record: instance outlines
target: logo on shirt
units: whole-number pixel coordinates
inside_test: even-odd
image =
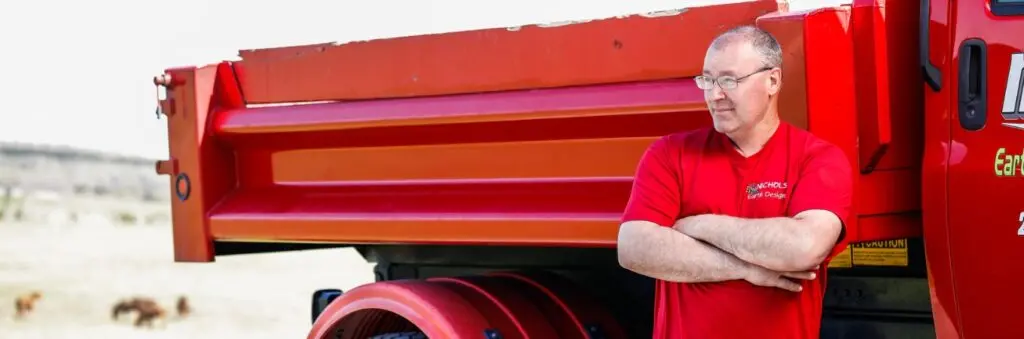
[[[786,198],[786,190],[788,186],[787,182],[773,181],[767,181],[763,182],[749,184],[746,189],[747,198],[748,200],[763,199],[774,199],[781,200]]]

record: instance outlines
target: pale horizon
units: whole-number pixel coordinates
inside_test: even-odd
[[[11,2],[0,5],[0,43],[4,48],[0,71],[0,141],[71,147],[120,155],[158,159],[167,158],[166,120],[155,117],[156,91],[151,78],[169,67],[208,64],[237,59],[237,50],[331,42],[341,42],[593,18],[689,7],[740,0],[643,0],[628,2],[581,3],[577,1],[529,0],[490,2],[466,2],[459,0],[355,3],[308,0],[290,1],[278,6],[242,0],[201,1],[195,0],[162,3],[122,0],[75,1],[59,0],[47,2]],[[844,4],[852,0],[790,0],[792,10]]]

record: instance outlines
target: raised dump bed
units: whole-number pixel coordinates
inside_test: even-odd
[[[854,78],[854,72],[879,46],[864,39],[850,39],[844,26],[857,11],[822,10],[806,13],[771,14],[779,6],[773,1],[757,1],[559,25],[480,30],[359,42],[241,51],[241,60],[197,68],[173,68],[157,80],[168,85],[169,99],[164,102],[171,130],[171,159],[160,166],[162,172],[174,176],[180,198],[174,202],[176,258],[183,261],[212,261],[215,242],[488,244],[613,247],[619,218],[627,196],[636,162],[647,145],[658,136],[710,123],[701,91],[691,81],[703,65],[702,49],[715,34],[735,25],[756,23],[777,35],[786,50],[782,109],[786,120],[841,145],[865,172],[857,176],[858,237],[864,241],[920,235],[919,219],[893,213],[917,211],[919,192],[912,160],[920,152],[905,134],[891,134],[891,126],[909,128],[914,112],[893,116],[855,105],[858,95],[887,98],[903,90],[875,79],[877,71]],[[855,93],[854,87],[871,88],[862,82],[879,82],[876,91]],[[872,35],[885,37],[884,25]],[[849,128],[857,123],[875,130]]]

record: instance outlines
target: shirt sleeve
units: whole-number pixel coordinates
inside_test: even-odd
[[[852,211],[852,184],[853,174],[850,162],[843,152],[837,147],[830,145],[811,152],[801,172],[790,198],[789,217],[808,210],[824,210],[834,213],[842,223],[842,230],[829,256],[830,259],[843,250],[849,242],[847,235]]]
[[[667,136],[654,142],[643,154],[636,169],[631,191],[625,210],[622,217],[622,221],[642,220],[651,222],[668,227],[673,226],[679,214],[680,209],[679,164],[679,152],[672,147]]]

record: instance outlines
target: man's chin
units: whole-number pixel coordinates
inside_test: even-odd
[[[736,131],[738,129],[736,125],[731,123],[723,122],[719,122],[715,121],[713,124],[714,129],[718,132],[724,134],[729,134]]]

